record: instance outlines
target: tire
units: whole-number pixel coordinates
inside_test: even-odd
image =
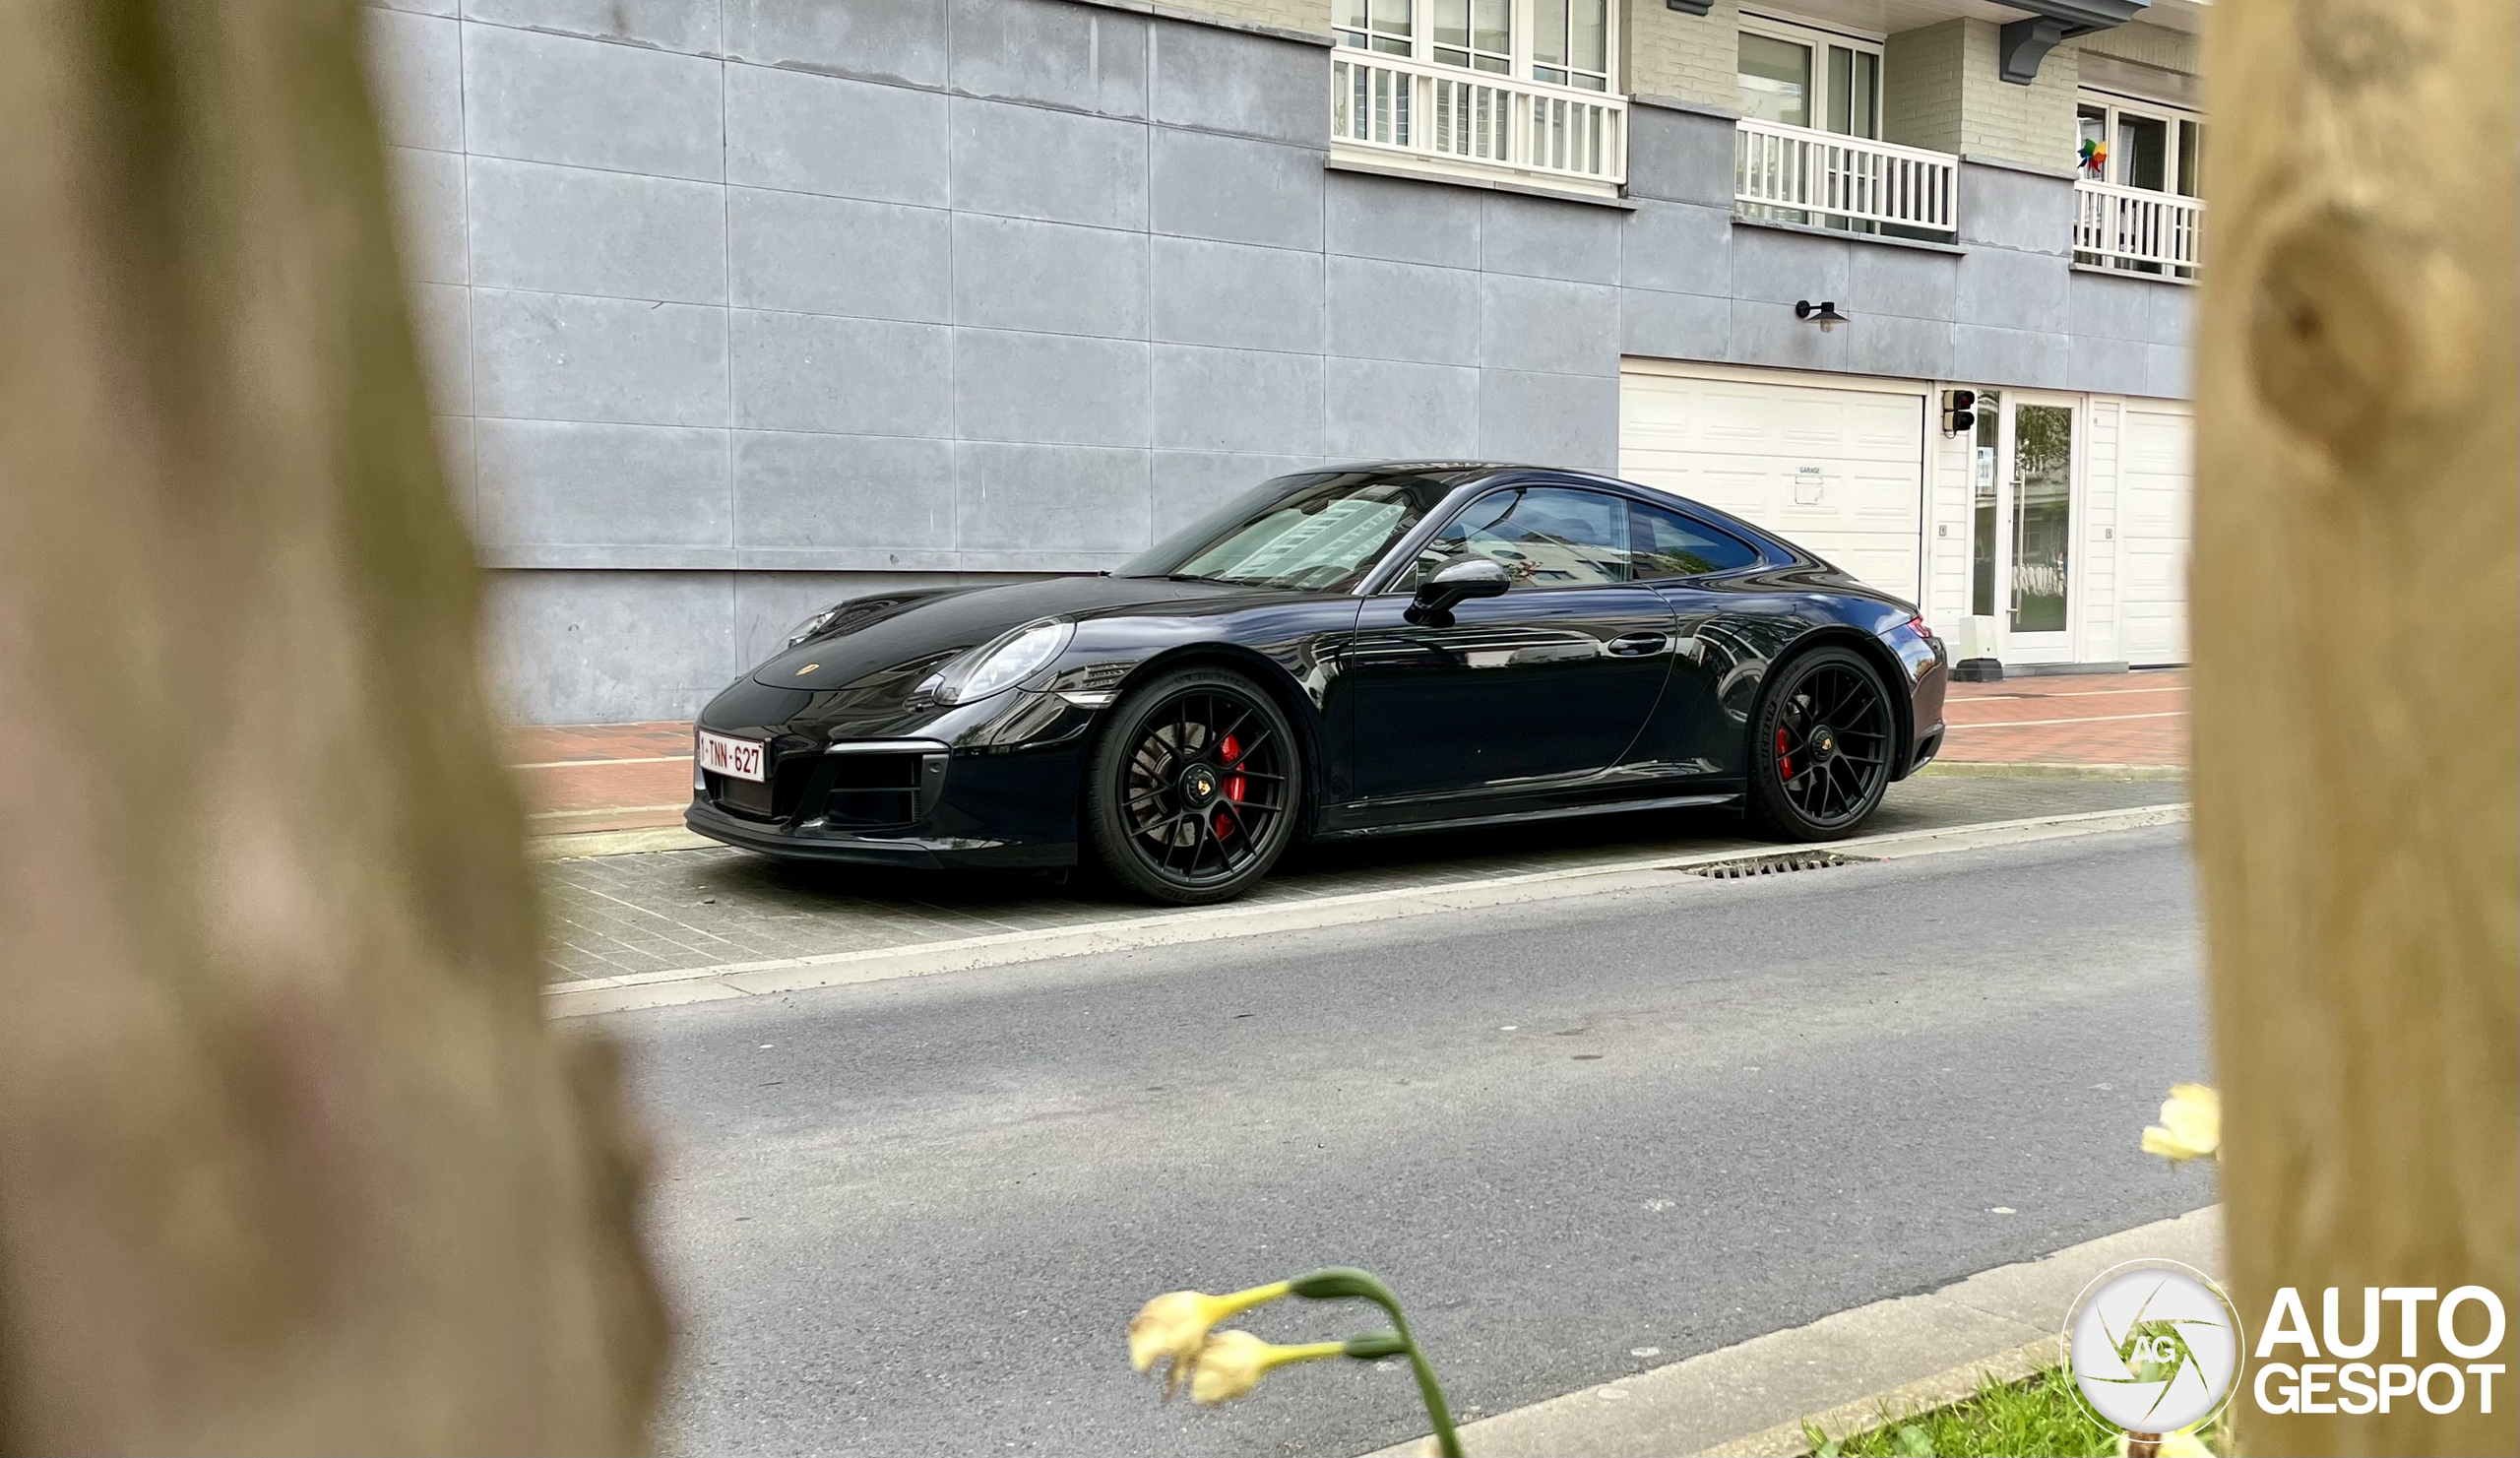
[[[1877,809],[1890,782],[1897,725],[1888,690],[1878,670],[1855,649],[1825,645],[1790,659],[1773,671],[1754,718],[1748,749],[1746,806],[1752,827],[1772,839],[1800,842],[1831,840],[1851,834]]]
[[[1082,807],[1087,847],[1093,866],[1126,893],[1164,905],[1202,905],[1235,898],[1265,876],[1293,838],[1301,806],[1301,747],[1285,714],[1267,692],[1240,672],[1189,667],[1163,675],[1127,695],[1114,707],[1088,758]]]

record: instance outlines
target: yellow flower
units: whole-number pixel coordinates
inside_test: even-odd
[[[2218,1157],[2221,1133],[2219,1093],[2214,1087],[2197,1084],[2174,1085],[2161,1109],[2162,1125],[2145,1128],[2142,1139],[2142,1150],[2180,1164],[2203,1157]]]
[[[1150,1300],[1131,1322],[1128,1331],[1131,1363],[1137,1371],[1147,1371],[1159,1362],[1168,1362],[1166,1392],[1168,1398],[1195,1365],[1211,1327],[1220,1320],[1287,1295],[1292,1284],[1283,1281],[1220,1297],[1187,1291],[1170,1293]]]
[[[1236,1328],[1211,1334],[1196,1358],[1191,1383],[1192,1401],[1204,1404],[1220,1403],[1248,1394],[1267,1371],[1284,1364],[1345,1355],[1346,1343],[1328,1342],[1292,1346],[1274,1345]]]

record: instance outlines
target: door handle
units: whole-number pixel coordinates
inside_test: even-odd
[[[1667,634],[1656,632],[1624,635],[1611,641],[1606,650],[1612,656],[1642,656],[1659,652],[1667,646],[1670,640]]]

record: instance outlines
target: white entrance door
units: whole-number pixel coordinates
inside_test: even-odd
[[[1867,583],[1914,602],[1919,599],[1926,389],[1889,384],[1821,384],[1798,377],[1740,371],[1683,373],[1655,361],[1630,360],[1622,367],[1620,475],[1734,514],[1792,541]]]
[[[2073,550],[2080,506],[2077,437],[2079,398],[2006,391],[2001,406],[1994,542],[1998,657],[2009,663],[2071,663],[2082,567]]]
[[[2119,486],[2123,596],[2121,642],[2126,660],[2136,666],[2188,663],[2187,629],[2192,489],[2192,418],[2185,410],[2129,401],[2124,414],[2126,425]]]

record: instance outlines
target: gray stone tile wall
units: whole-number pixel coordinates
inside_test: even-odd
[[[2070,183],[2004,168],[1965,166],[1959,250],[1750,225],[1731,216],[1731,122],[1694,111],[1632,109],[1629,209],[1326,169],[1326,51],[1280,38],[1051,0],[401,0],[369,10],[369,47],[449,473],[494,573],[493,639],[512,712],[536,721],[686,715],[812,606],[883,581],[1102,569],[1261,478],[1327,460],[1389,455],[1489,456],[1615,468],[1620,354],[2145,394],[2185,389],[2186,289],[2069,269]],[[1791,314],[1798,298],[1833,298],[1856,324],[1825,336]]]

